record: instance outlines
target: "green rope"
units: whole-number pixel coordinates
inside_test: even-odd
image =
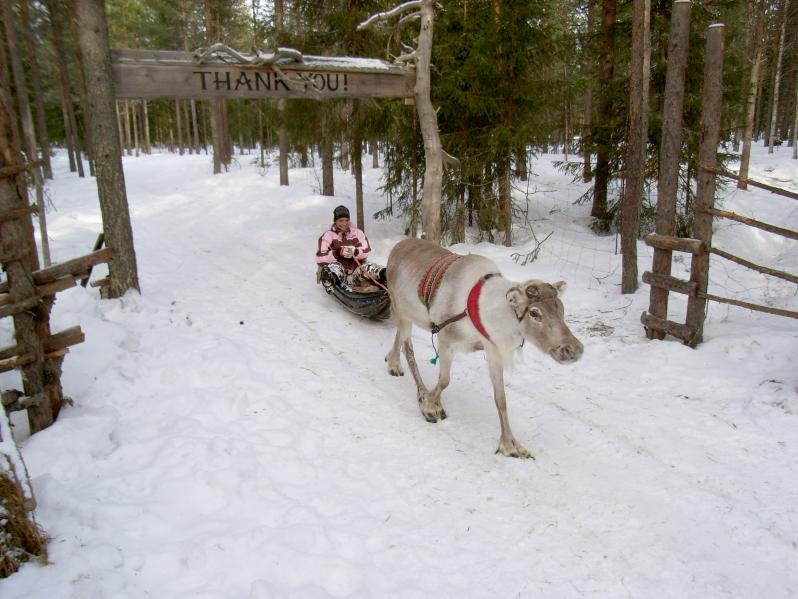
[[[431,341],[433,348],[435,352],[435,357],[429,360],[431,364],[436,365],[438,361],[439,355],[439,354],[435,345],[435,341],[434,340],[435,332],[431,333]]]

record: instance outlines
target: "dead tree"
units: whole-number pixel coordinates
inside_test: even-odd
[[[425,166],[422,201],[422,224],[425,238],[440,244],[441,232],[441,222],[442,184],[444,160],[455,165],[457,161],[443,151],[438,130],[437,114],[431,100],[431,78],[430,73],[435,3],[431,0],[414,0],[402,4],[390,10],[373,15],[359,25],[357,30],[361,30],[395,17],[399,17],[397,26],[400,27],[414,20],[420,20],[420,29],[416,48],[408,53],[398,57],[397,62],[414,63],[416,68],[416,81],[414,89],[415,104],[421,129],[425,152]]]

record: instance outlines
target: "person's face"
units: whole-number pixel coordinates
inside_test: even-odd
[[[336,229],[340,232],[342,232],[349,228],[350,220],[348,217],[342,217],[335,220],[334,224]]]

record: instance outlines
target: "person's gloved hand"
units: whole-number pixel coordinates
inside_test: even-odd
[[[352,246],[342,246],[340,250],[340,253],[341,257],[345,258],[350,259],[354,257],[355,248]]]

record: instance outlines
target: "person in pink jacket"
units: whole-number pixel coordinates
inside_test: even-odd
[[[342,205],[335,208],[333,226],[318,239],[318,246],[315,259],[320,268],[320,278],[329,294],[336,278],[347,290],[351,290],[351,285],[356,284],[372,276],[380,278],[384,267],[368,263],[368,258],[371,248],[369,241],[364,232],[351,224],[349,210]]]

